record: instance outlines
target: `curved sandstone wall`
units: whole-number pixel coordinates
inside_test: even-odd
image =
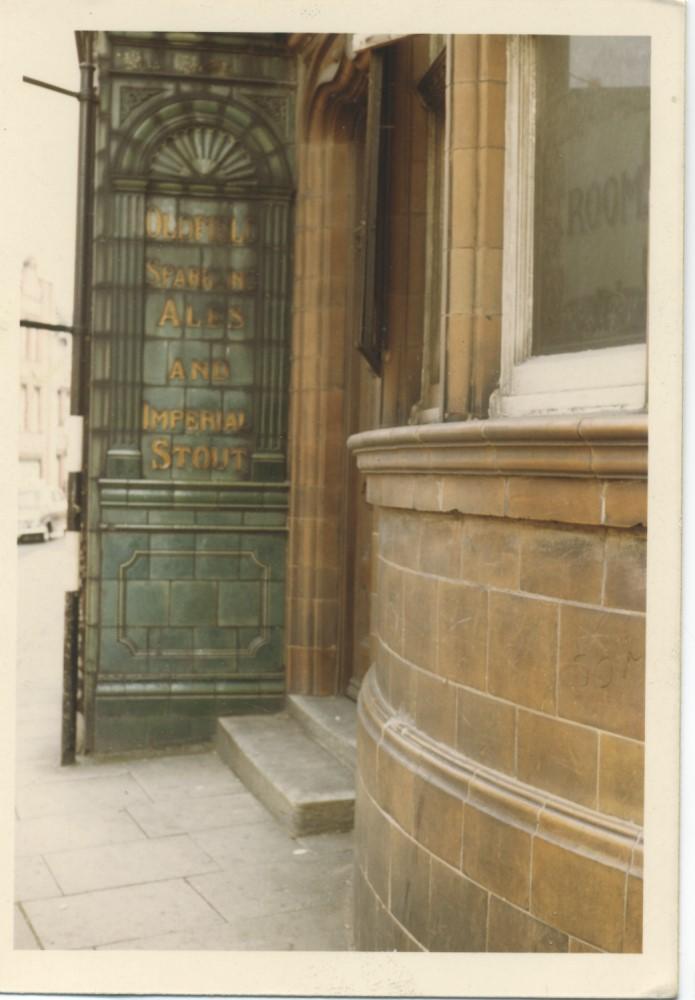
[[[533,456],[498,448],[493,460],[489,445],[452,441],[457,432],[448,429],[449,444],[404,443],[392,432],[371,432],[352,440],[368,482],[368,497],[378,510],[372,629],[373,665],[363,687],[359,705],[356,924],[358,948],[447,951],[641,951],[641,891],[644,682],[645,483],[639,472],[647,452],[634,450],[641,436],[591,447],[596,475],[543,477],[522,475]],[[480,447],[497,475],[462,475],[455,470],[481,462]],[[587,457],[581,443],[573,454],[578,463]],[[419,461],[431,465],[414,476]]]

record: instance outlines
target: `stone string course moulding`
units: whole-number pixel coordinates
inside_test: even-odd
[[[636,952],[641,951],[644,746],[647,423],[644,415],[623,417],[475,421],[364,432],[349,439],[367,483],[367,498],[378,510],[372,579],[371,664],[360,697],[358,740],[356,928],[358,948],[445,951],[583,951]]]

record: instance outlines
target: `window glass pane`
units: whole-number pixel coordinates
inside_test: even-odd
[[[547,354],[639,342],[646,340],[649,158],[650,39],[630,37],[544,37],[537,38],[537,100],[535,181],[533,354]]]

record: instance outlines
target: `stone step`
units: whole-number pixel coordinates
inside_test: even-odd
[[[238,716],[217,719],[217,752],[253,793],[286,827],[292,836],[349,830],[353,827],[355,790],[353,773],[308,736],[296,719],[286,714],[255,716]]]
[[[356,730],[357,724],[356,703],[344,696],[332,696],[326,697],[299,695],[289,695],[287,701],[287,706],[290,713],[300,724],[306,733],[354,773],[356,763]]]

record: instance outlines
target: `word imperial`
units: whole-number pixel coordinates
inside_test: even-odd
[[[216,411],[193,409],[189,410],[177,409],[168,409],[158,410],[147,402],[143,402],[143,431],[167,431],[229,433],[238,432],[246,426],[246,414],[243,410]]]

